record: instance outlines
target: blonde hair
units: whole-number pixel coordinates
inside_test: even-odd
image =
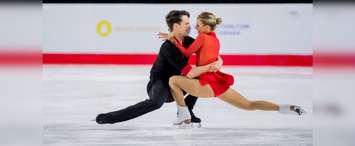
[[[209,12],[202,12],[202,13],[198,15],[197,19],[198,19],[205,25],[207,25],[211,27],[212,31],[215,30],[215,29],[217,25],[222,23],[222,18],[215,16],[213,13]]]

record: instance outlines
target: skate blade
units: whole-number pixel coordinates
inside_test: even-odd
[[[173,123],[173,125],[181,125],[183,123],[189,124],[192,123],[190,119],[186,119],[188,120],[185,120],[181,122]]]
[[[297,109],[296,108],[294,112],[298,114],[300,116],[306,114],[307,112],[303,109],[299,107]]]
[[[193,128],[193,124],[191,123],[180,123],[182,124],[174,125],[174,126],[179,129],[189,129]]]
[[[201,128],[202,126],[202,124],[200,123],[192,123],[192,128]]]
[[[179,124],[178,124],[173,125],[177,128],[185,129],[200,128],[202,127],[202,124],[200,123],[181,123]]]
[[[186,120],[185,120],[181,122],[177,123],[173,123],[173,125],[177,128],[192,128],[193,124],[192,126],[192,123],[190,119]]]
[[[196,128],[201,128],[202,126],[202,124],[200,123],[191,123],[189,124],[183,123],[179,125],[173,125],[177,128],[185,129]]]
[[[304,110],[301,110],[299,114],[300,116],[303,115],[307,114],[308,113]]]

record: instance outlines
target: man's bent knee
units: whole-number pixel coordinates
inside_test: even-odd
[[[164,105],[165,100],[150,100],[150,102],[151,102],[154,109],[160,109],[158,108],[162,107],[163,103]]]

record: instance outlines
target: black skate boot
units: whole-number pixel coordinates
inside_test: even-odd
[[[99,114],[96,118],[96,123],[101,124],[112,124],[112,116],[109,114]]]
[[[195,114],[191,111],[193,110],[189,110],[191,117],[192,128],[193,127],[200,128],[202,126],[201,123],[201,119],[195,116]]]

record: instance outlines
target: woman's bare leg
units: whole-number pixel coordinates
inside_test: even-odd
[[[232,88],[229,88],[226,92],[219,96],[219,98],[228,103],[232,104],[232,105],[245,110],[258,110],[273,111],[277,111],[279,110],[279,106],[276,104],[268,101],[258,100],[254,101],[250,101],[244,97]]]
[[[186,105],[184,101],[183,91],[184,91],[194,96],[199,97],[213,97],[214,95],[214,93],[212,89],[209,85],[206,85],[202,86],[197,79],[191,79],[184,76],[171,76],[169,80],[169,87],[170,85],[172,95],[178,105],[183,106],[185,106]]]
[[[209,85],[202,86],[197,79],[192,79],[182,76],[172,76],[169,81],[170,88],[174,98],[178,105],[182,106],[186,106],[185,105],[183,94],[183,90],[190,94],[194,96],[201,97],[213,97],[214,95],[213,91]],[[230,88],[224,93],[218,98],[220,98],[225,101],[237,107],[247,110],[260,110],[277,111],[279,107],[277,104],[271,102],[259,100],[255,101],[250,101],[241,95],[236,91]]]
[[[278,111],[282,113],[290,114],[296,114],[301,115],[306,113],[300,106],[290,105],[279,105],[269,101],[261,100],[250,101],[236,91],[235,89],[229,88],[226,92],[219,96],[220,99],[233,105],[239,108],[246,110],[255,110],[274,111]],[[174,76],[169,79],[169,84],[171,88],[171,91],[176,102],[180,106],[185,106],[183,94],[183,90],[197,97],[213,97],[214,93],[211,87],[208,85],[201,86],[201,85],[197,79],[192,79],[182,76]]]

